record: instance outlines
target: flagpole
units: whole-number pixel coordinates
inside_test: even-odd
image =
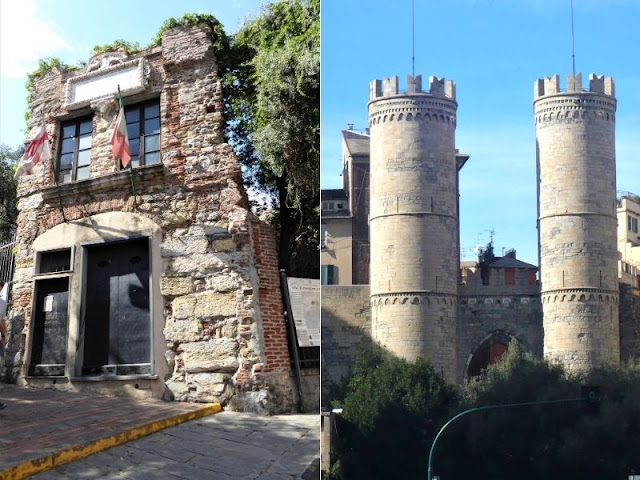
[[[56,185],[59,203],[59,207],[61,211],[64,223],[68,223],[67,222],[63,206],[62,201],[59,182],[58,178],[59,172],[56,171],[56,164],[55,160],[52,160],[53,164],[53,168],[54,180]]]
[[[137,206],[136,203],[136,195],[137,197],[135,182],[135,178],[132,166],[132,158],[129,161],[129,166],[131,186],[131,191],[133,198],[133,208],[135,212]],[[118,91],[119,109],[124,110],[124,106],[120,88],[119,83],[117,87]]]

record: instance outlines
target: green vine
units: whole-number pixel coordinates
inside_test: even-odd
[[[26,99],[28,107],[32,101],[32,95],[31,93],[35,80],[39,77],[47,73],[56,68],[65,72],[71,72],[77,70],[83,66],[83,64],[71,65],[66,64],[58,58],[47,58],[38,60],[38,67],[32,72],[27,75],[27,81],[25,85],[28,93]],[[31,115],[31,111],[27,106],[27,110],[24,115],[25,120],[27,123]]]
[[[130,42],[120,39],[118,39],[110,44],[100,45],[95,45],[92,50],[94,55],[103,53],[107,52],[120,51],[124,51],[128,55],[137,53],[141,51],[141,45],[137,42]]]
[[[203,23],[209,25],[211,29],[211,42],[215,49],[220,68],[221,75],[224,75],[231,63],[231,58],[229,38],[224,31],[222,24],[211,14],[186,14],[178,19],[171,17],[164,21],[162,25],[149,44],[144,49],[160,46],[162,42],[162,37],[165,32],[176,27],[186,27]],[[56,68],[66,72],[70,72],[86,66],[86,62],[80,62],[76,65],[67,65],[57,58],[46,58],[38,61],[38,68],[27,75],[26,89],[28,93],[27,98],[27,110],[24,115],[27,123],[31,115],[30,105],[32,100],[31,92],[36,78],[41,76]],[[110,44],[100,45],[95,45],[92,50],[94,55],[114,51],[123,51],[128,55],[134,54],[143,50],[139,43],[118,39]]]
[[[148,48],[160,46],[162,42],[162,37],[166,31],[170,30],[177,27],[185,27],[205,23],[210,26],[212,33],[212,43],[218,55],[221,52],[226,52],[229,48],[229,40],[224,30],[222,25],[213,15],[207,14],[185,14],[178,19],[172,17],[165,20],[160,28],[153,38]]]

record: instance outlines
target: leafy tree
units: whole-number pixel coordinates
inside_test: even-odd
[[[520,479],[561,478],[597,479],[608,478],[624,478],[634,471],[640,472],[640,402],[640,367],[636,365],[603,368],[579,374],[569,374],[561,367],[525,354],[516,343],[512,343],[508,352],[500,363],[490,367],[480,378],[467,384],[464,389],[464,401],[460,406],[460,411],[475,406],[580,398],[582,385],[599,385],[602,393],[602,400],[599,413],[590,416],[581,406],[580,401],[545,405],[516,407],[471,413],[450,426],[439,442],[434,458],[434,473],[444,478],[464,478],[481,471],[486,478],[511,479],[515,472]]]
[[[425,478],[428,447],[434,435],[457,405],[457,395],[453,386],[446,384],[427,360],[421,359],[412,364],[387,354],[378,346],[373,344],[360,350],[354,368],[354,373],[348,384],[343,406],[343,414],[337,417],[337,452],[332,473],[333,478],[358,479],[402,479]]]
[[[271,196],[276,207],[272,222],[279,236],[279,264],[292,276],[318,277],[319,271],[319,91],[320,69],[319,57],[320,35],[320,0],[283,0],[267,5],[262,14],[242,29],[232,40],[231,51],[235,62],[227,72],[225,86],[229,100],[226,106],[228,121],[227,136],[244,164],[246,181],[256,189]]]
[[[17,211],[16,193],[17,183],[13,176],[17,163],[22,155],[24,149],[20,147],[13,150],[3,144],[0,144],[0,242],[2,242],[10,240],[16,227]]]

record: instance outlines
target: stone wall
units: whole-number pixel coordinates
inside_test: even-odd
[[[619,306],[620,324],[620,349],[621,361],[640,360],[640,290],[629,285],[624,284],[620,284],[620,302]]]
[[[542,311],[539,295],[516,295],[505,292],[501,294],[487,295],[466,295],[462,292],[458,298],[457,377],[458,385],[468,379],[468,370],[471,360],[485,342],[491,342],[494,338],[501,342],[515,340],[521,344],[525,350],[537,356],[542,356],[543,331],[542,326]]]
[[[230,146],[223,143],[222,91],[208,25],[202,25],[165,32],[161,46],[129,57],[119,52],[94,56],[85,69],[71,73],[54,70],[36,79],[32,92],[30,128],[44,121],[52,141],[53,161],[45,161],[20,182],[16,272],[13,292],[8,378],[28,385],[70,389],[93,389],[115,394],[130,394],[206,402],[218,401],[233,408],[269,413],[291,411],[294,405],[274,239],[271,230],[251,215],[242,183],[240,165]],[[71,283],[69,321],[81,333],[83,296],[89,295],[82,282],[85,241],[110,243],[140,236],[150,237],[153,354],[152,368],[155,375],[112,382],[81,381],[80,366],[69,351],[64,379],[33,378],[26,375],[30,344],[35,262],[39,251],[68,247],[77,252],[70,273]],[[161,163],[134,168],[136,195],[132,195],[129,174],[111,154],[110,137],[118,106],[113,92],[87,100],[69,100],[80,85],[98,90],[98,85],[123,72],[126,65],[139,65],[140,78],[131,80],[133,87],[123,89],[126,106],[157,97],[160,105]],[[82,115],[93,115],[90,179],[54,185],[54,165],[58,157],[61,122]],[[108,212],[118,212],[120,221],[132,226],[120,232]]]
[[[327,387],[332,383],[337,383],[348,375],[353,364],[359,345],[370,340],[371,332],[369,285],[353,286],[330,286],[322,285],[321,326],[322,341],[321,352],[323,395]]]

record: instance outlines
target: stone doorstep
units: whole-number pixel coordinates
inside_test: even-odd
[[[66,447],[37,458],[28,460],[0,471],[0,480],[20,480],[40,472],[46,471],[64,464],[81,459],[93,454],[140,438],[170,427],[192,420],[204,417],[222,411],[220,403],[212,403],[196,410],[179,414],[166,418],[159,419],[137,425],[119,433],[106,436],[91,442],[70,447]]]

